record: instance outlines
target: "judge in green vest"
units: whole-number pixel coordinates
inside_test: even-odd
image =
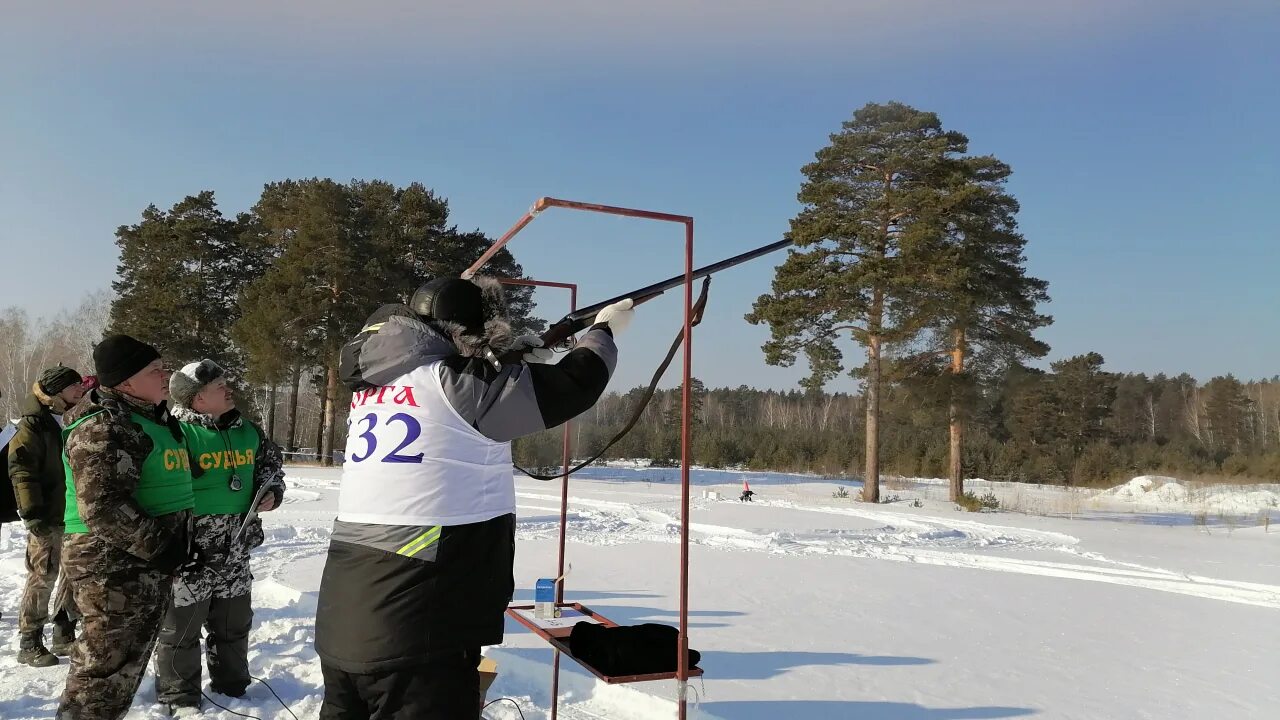
[[[126,335],[110,335],[94,348],[93,357],[100,385],[64,415],[63,455],[66,473],[66,499],[62,567],[82,616],[82,631],[72,647],[70,665],[56,720],[116,720],[124,716],[133,700],[152,653],[161,622],[171,600],[173,580],[181,568],[197,566],[203,558],[192,542],[192,511],[194,500],[185,437],[167,409],[168,377],[156,348]]]
[[[263,542],[263,531],[256,513],[276,509],[283,499],[284,487],[280,449],[256,426],[239,413],[222,367],[208,359],[185,366],[170,377],[172,413],[180,421],[193,474],[195,542],[204,552],[207,561],[198,569],[180,574],[174,585],[174,600],[161,629],[155,663],[157,698],[171,714],[184,707],[200,708],[202,681],[200,643],[202,625],[211,690],[224,696],[241,697],[250,683],[247,654],[252,617],[249,551]]]

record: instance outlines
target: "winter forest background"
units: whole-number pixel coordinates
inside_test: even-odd
[[[1280,380],[1109,372],[1102,356],[1085,348],[1054,348],[1058,361],[1036,368],[1049,351],[1033,334],[1052,320],[1040,310],[1052,290],[1025,272],[1017,204],[1003,188],[1011,169],[991,156],[968,156],[964,135],[943,129],[937,116],[892,102],[861,108],[804,169],[800,214],[790,224],[796,248],[779,267],[772,292],[762,295],[746,320],[771,327],[761,361],[788,365],[803,356],[814,374],[794,391],[707,387],[695,379],[695,463],[862,477],[886,474],[1099,485],[1153,471],[1190,479],[1280,480]],[[228,217],[207,189],[166,208],[146,207],[138,221],[114,232],[121,255],[112,291],[86,295],[76,309],[54,317],[32,317],[16,307],[0,310],[0,414],[12,418],[41,369],[58,361],[90,373],[92,345],[108,330],[132,333],[160,347],[172,368],[202,357],[215,357],[237,376],[243,402],[282,447],[331,462],[345,441],[346,397],[336,381],[337,351],[379,304],[405,300],[425,278],[461,272],[492,240],[451,226],[447,201],[427,186],[312,178],[267,183],[255,206]],[[679,388],[659,391],[636,428],[606,456],[678,460]],[[617,389],[573,425],[576,455],[591,455],[627,421],[644,388]],[[517,442],[517,461],[528,466],[551,466],[560,460],[559,430]],[[540,330],[529,291],[509,288],[512,313],[525,330]],[[825,392],[824,383],[844,371],[863,381],[859,394]],[[520,277],[518,259],[504,249],[486,271]]]

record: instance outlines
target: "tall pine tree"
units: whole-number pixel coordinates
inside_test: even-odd
[[[747,318],[751,323],[768,323],[772,337],[763,347],[768,364],[791,365],[802,351],[812,371],[804,386],[815,390],[843,370],[843,355],[837,344],[842,337],[851,337],[866,350],[866,362],[852,374],[863,381],[866,405],[864,501],[879,502],[879,426],[883,358],[893,345],[912,339],[922,328],[918,318],[895,312],[911,283],[912,255],[942,232],[936,221],[953,158],[966,150],[967,139],[959,133],[944,131],[938,116],[894,102],[861,107],[803,171],[806,177],[798,196],[804,208],[791,222],[789,234],[796,247],[777,271],[771,294],[760,296]]]
[[[1036,311],[1037,304],[1048,300],[1046,282],[1025,274],[1024,238],[1017,230],[1018,203],[1004,188],[1012,169],[992,156],[958,158],[953,163],[947,187],[940,192],[934,220],[941,231],[919,234],[923,246],[909,256],[917,264],[910,274],[917,280],[908,287],[909,301],[902,304],[906,314],[928,321],[931,331],[929,359],[939,352],[948,359],[938,377],[948,414],[950,498],[957,502],[963,493],[963,439],[965,426],[977,404],[978,376],[1048,353],[1048,346],[1033,337],[1033,331],[1052,320]]]

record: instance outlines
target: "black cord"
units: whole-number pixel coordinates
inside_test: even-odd
[[[684,329],[682,325],[663,360],[655,371],[648,386],[642,395],[626,425],[617,433],[597,452],[589,458],[566,470],[545,474],[531,471],[513,463],[514,468],[534,480],[552,481],[577,472],[600,458],[615,444],[628,434],[641,419],[662,378],[684,341]],[[708,297],[710,276],[704,278],[699,297],[692,307],[691,327],[700,324]]]
[[[496,699],[485,704],[481,709],[482,712],[494,704],[505,701],[510,703],[517,711],[521,719],[524,720],[525,717],[518,703],[510,698],[504,697]]]
[[[250,675],[251,678],[267,687],[267,688],[287,712],[296,720],[299,720],[291,709],[280,697],[272,687],[265,679]]]
[[[204,693],[202,687],[199,690],[201,696],[212,705],[232,714],[241,717],[248,718],[251,720],[263,720],[262,718],[237,712],[218,703]],[[190,630],[192,624],[197,617],[193,614],[189,619],[181,634],[179,639],[184,638]],[[172,674],[176,677],[180,677],[176,667],[176,652],[171,654],[170,662]],[[184,579],[179,575],[177,579],[183,586],[189,595],[194,599],[195,595]]]
[[[264,720],[257,716],[241,713],[221,705],[208,696],[201,687],[199,691],[201,696],[212,705],[233,715],[254,720]],[[280,697],[265,679],[250,675],[251,679],[261,683],[267,688],[286,711],[296,720],[299,720],[292,710]],[[195,619],[195,615],[191,615],[180,637],[185,637]],[[188,594],[194,599],[195,594],[185,580],[178,576],[178,580],[186,589]],[[171,670],[175,677],[179,675],[176,666],[176,652],[171,657]]]
[[[230,709],[216,702],[201,690],[201,696],[211,704],[218,708],[237,716],[251,719],[252,720],[264,720],[256,716],[240,713]]]

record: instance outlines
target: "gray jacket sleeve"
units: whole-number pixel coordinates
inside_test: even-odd
[[[575,348],[555,364],[525,363],[504,366],[498,371],[482,360],[457,356],[440,364],[441,379],[446,397],[459,414],[486,436],[496,441],[508,441],[560,425],[592,407],[603,393],[616,366],[617,350],[610,330],[604,325],[596,325],[585,333]]]

